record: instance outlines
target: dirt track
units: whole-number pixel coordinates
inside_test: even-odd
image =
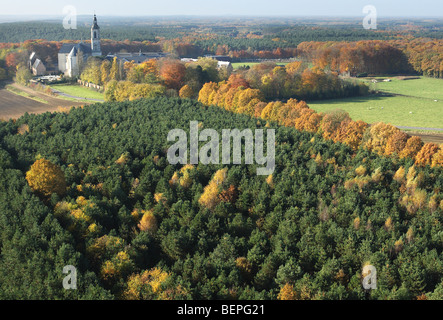
[[[10,85],[33,96],[44,100],[48,102],[47,104],[22,96],[13,93],[8,91],[4,88],[0,88],[0,119],[7,120],[13,118],[18,118],[27,112],[36,114],[40,113],[57,111],[61,107],[80,106],[88,103],[70,101],[54,97],[35,91],[30,88],[14,83]]]
[[[422,140],[422,141],[426,143],[431,142],[438,144],[443,144],[443,134],[434,134],[410,133],[410,135],[412,135],[419,136]]]

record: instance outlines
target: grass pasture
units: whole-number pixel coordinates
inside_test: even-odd
[[[379,82],[375,84],[371,84],[372,88],[380,91],[384,94],[362,97],[317,101],[309,101],[308,105],[318,112],[324,112],[336,109],[341,109],[347,111],[353,120],[362,120],[368,123],[383,122],[398,126],[433,128],[443,128],[443,80],[423,77],[415,80],[399,80],[393,77],[391,82]]]
[[[233,69],[236,70],[242,67],[248,67],[252,68],[255,65],[259,64],[261,62],[234,62],[233,64],[232,62]],[[276,64],[280,66],[285,66],[289,63],[287,62],[280,62]]]
[[[74,97],[78,97],[84,99],[92,99],[103,100],[105,96],[101,93],[83,86],[78,85],[60,84],[50,85],[51,88],[59,91],[66,94]]]

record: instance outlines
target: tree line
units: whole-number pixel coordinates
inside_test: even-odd
[[[234,61],[243,61],[247,59],[296,59],[315,66],[324,71],[329,71],[356,76],[360,74],[370,74],[374,75],[389,74],[420,74],[433,77],[442,77],[443,46],[441,40],[421,38],[414,38],[410,36],[403,36],[398,39],[392,40],[329,41],[325,42],[313,41],[300,43],[293,47],[276,46],[270,47],[263,43],[259,48],[234,49],[227,43],[222,43],[209,47],[196,44],[189,35],[176,39],[160,39],[153,42],[149,41],[128,41],[102,40],[102,49],[105,55],[109,53],[147,51],[171,53],[171,58],[184,57],[192,57],[196,58],[209,54],[227,55]],[[48,66],[54,66],[57,59],[57,54],[63,42],[39,40],[29,40],[22,43],[6,43],[0,44],[0,76],[12,78],[20,63],[25,65],[30,53],[34,51],[44,62]]]

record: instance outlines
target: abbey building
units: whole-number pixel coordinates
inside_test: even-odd
[[[89,44],[81,42],[74,44],[63,44],[58,54],[58,65],[59,71],[64,73],[68,77],[74,77],[79,75],[82,64],[86,63],[86,60],[91,56],[101,56],[102,54],[100,43],[100,28],[97,23],[97,19],[94,13],[93,23],[91,29],[91,43]]]

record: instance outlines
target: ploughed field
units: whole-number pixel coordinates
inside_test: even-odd
[[[30,113],[37,114],[47,112],[52,112],[72,106],[84,105],[86,102],[76,102],[50,96],[33,90],[15,83],[11,85],[17,94],[7,90],[6,87],[0,88],[0,119],[5,120],[13,118],[18,118],[26,113]]]

